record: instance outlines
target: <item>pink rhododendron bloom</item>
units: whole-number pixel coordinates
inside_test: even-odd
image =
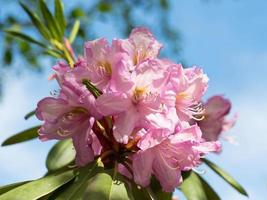
[[[92,125],[92,121],[93,117],[99,118],[101,116],[96,110],[94,104],[95,99],[89,91],[84,87],[79,88],[69,82],[64,81],[64,73],[68,73],[70,71],[65,70],[65,66],[61,63],[54,69],[57,69],[56,73],[56,77],[59,82],[61,89],[60,93],[58,97],[47,97],[40,101],[37,106],[36,116],[41,120],[45,121],[44,125],[40,128],[39,133],[40,140],[59,139],[72,138],[77,153],[76,160],[78,165],[84,165],[93,160],[94,158],[94,152],[91,146],[92,143],[98,144],[97,138],[92,134],[94,134],[91,130]]]
[[[162,102],[160,100],[160,95],[164,82],[164,74],[160,74],[160,72],[152,68],[153,65],[161,65],[162,63],[155,60],[147,60],[137,66],[135,70],[129,74],[130,78],[126,80],[129,84],[123,88],[123,87],[116,88],[116,86],[112,88],[106,93],[100,96],[96,101],[96,105],[98,108],[100,113],[106,116],[110,115],[114,115],[114,137],[120,142],[127,143],[129,138],[135,127],[137,127],[145,123],[149,123],[149,116],[155,114],[163,112]],[[126,66],[121,63],[122,65],[120,70],[127,70],[127,66]],[[116,85],[116,79],[112,81],[114,81],[113,85]]]
[[[220,151],[220,144],[217,142],[204,142],[201,137],[201,132],[198,126],[195,125],[184,129],[177,127],[176,132],[170,135],[167,130],[162,130],[158,129],[154,130],[149,130],[140,141],[138,145],[141,150],[133,155],[133,165],[134,179],[136,183],[144,187],[149,186],[151,174],[154,174],[161,184],[164,191],[171,192],[182,182],[181,172],[190,170],[200,164],[200,158],[207,153],[213,151]]]
[[[52,77],[59,83],[60,91],[58,95],[45,98],[38,103],[36,114],[39,119],[45,121],[39,132],[40,140],[72,138],[76,153],[76,164],[82,167],[97,158],[102,161],[104,166],[117,168],[118,172],[144,187],[149,186],[151,176],[154,175],[160,183],[164,191],[170,192],[182,182],[181,172],[191,170],[201,164],[201,158],[207,153],[220,151],[220,143],[216,141],[221,131],[227,129],[233,125],[233,121],[225,121],[225,117],[230,111],[230,102],[218,96],[211,98],[203,107],[201,100],[208,86],[208,78],[200,68],[194,67],[184,69],[181,64],[174,63],[168,59],[159,58],[159,53],[162,46],[146,28],[135,28],[127,39],[114,39],[111,44],[104,38],[86,42],[84,46],[84,55],[77,58],[74,65],[71,69],[66,63],[60,62],[53,67],[55,73]],[[72,49],[69,45],[68,49]]]
[[[231,120],[227,120],[226,117],[229,113],[231,109],[231,104],[229,100],[221,96],[214,96],[210,98],[209,98],[205,104],[204,103],[205,112],[204,116],[206,117],[202,120],[197,122],[203,133],[203,138],[207,140],[208,141],[214,141],[218,140],[219,137],[223,130],[224,131],[229,130],[234,124],[236,120],[236,117]]]

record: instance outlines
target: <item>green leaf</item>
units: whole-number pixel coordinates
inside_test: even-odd
[[[30,112],[25,115],[24,118],[26,120],[35,115],[36,110],[34,110]]]
[[[153,193],[157,198],[157,200],[172,200],[172,193],[169,193],[162,191],[162,188],[160,184],[157,179],[153,176],[151,180],[151,182],[150,187]]]
[[[46,45],[29,36],[21,32],[13,30],[6,30],[8,29],[5,30],[3,31],[10,35],[19,39],[21,39],[31,43],[33,43],[40,46],[41,47],[46,48]]]
[[[17,187],[12,190],[9,191],[0,196],[0,200],[35,200],[40,198],[54,191],[70,181],[75,177],[73,170],[69,170],[62,173],[56,173],[37,180],[33,181],[30,182]]]
[[[192,171],[188,172],[183,173],[183,176],[184,180],[180,187],[180,188],[188,200],[209,200],[206,194],[202,184],[198,176]],[[215,198],[214,200],[216,200]]]
[[[2,146],[5,146],[13,144],[19,143],[33,139],[37,137],[38,137],[38,132],[37,132],[40,127],[41,126],[38,126],[31,128],[23,131],[17,134],[12,136],[4,141],[2,144]]]
[[[69,188],[59,196],[58,196],[57,200],[77,200],[90,199],[113,200],[123,200],[134,199],[129,192],[128,194],[127,184],[124,178],[113,169],[106,170],[102,167],[98,167],[96,163],[93,163],[86,167],[80,169],[79,174],[71,187]]]
[[[248,196],[247,192],[245,190],[235,179],[231,177],[231,175],[226,172],[218,166],[210,161],[206,159],[202,159],[211,169],[221,177],[235,189],[240,193],[246,196]]]
[[[220,198],[216,192],[214,190],[200,175],[196,174],[200,180],[202,184],[203,190],[204,188],[205,193],[208,198],[208,200],[220,200]]]
[[[51,56],[59,59],[63,59],[64,58],[64,54],[63,56],[62,53],[56,50],[52,49],[46,49],[43,53]]]
[[[20,182],[7,185],[0,187],[0,195],[5,193],[17,187],[29,182],[30,181],[23,181],[25,182]]]
[[[53,37],[59,41],[61,41],[63,36],[60,30],[60,27],[58,23],[53,16],[49,10],[47,6],[44,1],[45,0],[39,0],[39,4],[41,11],[42,14],[45,21],[47,25],[49,30]]]
[[[71,31],[69,38],[69,42],[72,43],[73,43],[76,37],[79,30],[80,25],[80,21],[78,20],[76,20]]]
[[[60,141],[57,143],[55,145],[50,151],[48,154],[46,162],[46,166],[49,171],[54,171],[66,166],[72,162],[74,160],[75,156],[75,152],[72,141],[71,139],[66,139],[61,141]]]
[[[98,6],[98,10],[101,12],[105,13],[106,12],[110,12],[112,9],[112,5],[109,3],[103,1],[99,3]]]
[[[66,26],[66,20],[64,16],[64,6],[62,0],[55,0],[55,19],[57,20],[61,30],[61,34],[64,35],[65,30]]]
[[[40,33],[45,39],[49,41],[51,38],[51,36],[48,29],[46,27],[41,21],[37,15],[35,14],[37,13],[32,12],[26,5],[21,2],[20,3],[20,4],[25,11],[28,15],[30,18],[32,22]]]
[[[4,56],[3,57],[5,66],[6,65],[10,65],[12,63],[13,57],[12,51],[11,48],[6,48],[4,52]]]

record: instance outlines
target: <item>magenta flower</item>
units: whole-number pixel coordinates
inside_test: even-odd
[[[205,115],[204,113],[205,118],[202,120],[197,122],[203,133],[203,138],[207,140],[208,141],[214,141],[218,140],[219,137],[223,131],[227,131],[228,130],[235,124],[236,118],[235,116],[232,120],[227,120],[226,117],[229,113],[231,109],[231,104],[229,100],[221,96],[214,96],[210,98],[209,98],[207,102],[204,105],[205,111]]]
[[[201,137],[201,132],[198,126],[195,125],[184,129],[177,128],[175,133],[171,134],[166,130],[154,129],[156,130],[149,130],[139,142],[138,146],[141,150],[133,155],[133,165],[134,179],[136,183],[144,187],[149,186],[151,174],[154,174],[161,184],[164,191],[169,192],[173,191],[182,181],[181,172],[190,170],[201,163],[200,158],[207,153],[213,151],[220,151],[220,144],[217,142],[204,142]]]

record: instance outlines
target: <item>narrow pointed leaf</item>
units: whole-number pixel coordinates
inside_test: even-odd
[[[247,192],[245,190],[233,177],[218,166],[210,161],[206,159],[202,159],[211,169],[221,177],[235,189],[240,193],[246,196],[248,196]]]
[[[183,192],[188,200],[220,200],[220,198],[218,195],[208,183],[199,175],[192,171],[191,172],[187,172],[183,174],[185,180],[184,181],[180,187]]]
[[[48,29],[46,27],[41,21],[37,15],[37,14],[31,11],[26,5],[21,2],[20,3],[20,4],[25,11],[28,15],[30,18],[32,22],[40,33],[45,39],[49,41],[51,38],[51,34],[50,34]]]
[[[39,4],[40,6],[41,12],[45,21],[47,25],[49,30],[53,37],[59,41],[61,41],[63,35],[61,34],[60,27],[58,23],[53,16],[49,10],[44,0],[39,0]]]
[[[37,180],[33,181],[30,182],[15,188],[5,193],[1,196],[0,197],[1,200],[35,200],[40,198],[54,191],[70,181],[75,177],[73,170],[69,170],[64,172],[53,174]]]
[[[72,43],[73,43],[76,37],[79,30],[80,25],[80,21],[78,20],[76,20],[71,31],[69,38],[69,42]]]
[[[37,111],[34,110],[30,112],[25,115],[24,118],[26,120],[30,118],[35,115],[35,112]]]
[[[55,145],[50,151],[48,154],[46,162],[46,166],[49,171],[54,171],[59,169],[69,164],[73,161],[74,161],[75,156],[75,152],[72,141],[71,139],[67,139],[60,141],[57,143]]]
[[[38,130],[40,127],[41,126],[38,126],[31,128],[23,131],[17,134],[12,136],[4,141],[2,144],[2,146],[5,146],[13,144],[19,143],[33,139],[38,137]]]
[[[62,0],[55,0],[55,19],[57,20],[61,30],[61,34],[64,35],[65,30],[66,26],[66,20],[64,16],[64,6],[62,2]]]
[[[43,52],[43,53],[51,56],[59,59],[63,59],[64,57],[64,55],[63,55],[59,52],[55,50],[47,49]]]
[[[28,42],[33,43],[40,46],[41,47],[46,48],[46,45],[29,36],[21,32],[13,30],[6,30],[8,29],[4,30],[6,33],[12,36],[25,41]]]
[[[5,193],[15,188],[24,184],[28,183],[30,181],[23,181],[25,182],[20,182],[7,185],[0,187],[0,195]],[[1,196],[0,198],[1,200]]]

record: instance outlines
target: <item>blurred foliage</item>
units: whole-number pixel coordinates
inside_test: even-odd
[[[79,19],[81,23],[76,42],[72,45],[78,54],[82,54],[82,46],[84,41],[105,35],[109,35],[109,33],[102,33],[98,28],[97,24],[102,23],[111,25],[116,33],[119,33],[121,37],[127,37],[133,27],[140,26],[147,26],[158,36],[159,40],[166,44],[168,51],[164,54],[177,57],[180,51],[180,34],[177,26],[170,23],[171,0],[154,0],[150,1],[138,0],[98,0],[90,1],[81,0],[69,2],[67,0],[63,0],[66,8],[65,13],[67,20],[67,24],[66,31],[70,32],[75,21]],[[2,85],[4,74],[9,72],[11,68],[16,72],[20,72],[26,69],[30,69],[34,71],[40,71],[44,68],[42,60],[45,52],[39,47],[35,45],[31,45],[27,42],[9,36],[1,31],[0,34],[0,40],[2,47],[0,51],[1,61],[0,73],[2,74],[0,81],[0,86]],[[1,5],[0,22],[0,31],[7,28],[14,30],[37,36],[38,35],[29,18],[19,5],[17,1],[10,1],[0,0]],[[22,2],[34,8],[38,7],[38,1],[32,0],[23,0]],[[54,0],[45,1],[51,10]],[[41,37],[36,40],[42,42]]]

